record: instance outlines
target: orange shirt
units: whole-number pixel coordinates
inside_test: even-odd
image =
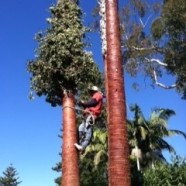
[[[92,99],[94,99],[98,102],[96,106],[86,108],[85,111],[89,111],[90,112],[95,116],[98,117],[101,112],[102,105],[102,101],[103,97],[101,92],[97,91],[99,92],[95,92],[92,97]]]

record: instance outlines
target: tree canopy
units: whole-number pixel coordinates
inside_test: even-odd
[[[4,176],[1,176],[0,179],[0,186],[17,186],[22,182],[20,181],[19,180],[19,179],[17,171],[13,166],[12,163],[11,165],[7,167],[5,171],[3,173]]]
[[[173,147],[165,140],[165,137],[170,137],[176,135],[182,135],[186,140],[186,133],[178,130],[170,129],[168,127],[168,120],[171,116],[176,115],[174,111],[170,109],[159,108],[153,109],[153,110],[148,119],[145,119],[141,110],[138,105],[132,105],[130,108],[131,110],[134,114],[134,119],[132,119],[128,120],[128,128],[129,142],[131,150],[131,158],[139,159],[140,161],[141,166],[146,168],[147,167],[151,166],[153,167],[155,162],[159,162],[164,161],[166,162],[166,159],[163,154],[163,151],[167,150],[170,153],[175,153],[175,151]]]
[[[46,101],[52,104],[52,106],[61,105],[61,100],[62,92],[65,90],[75,93],[81,88],[84,83],[92,82],[93,83],[100,80],[100,74],[98,69],[93,60],[91,53],[85,50],[85,36],[86,28],[84,28],[81,22],[81,17],[82,13],[80,9],[76,3],[67,0],[63,0],[62,2],[59,1],[56,6],[52,6],[48,9],[50,9],[51,18],[46,19],[49,25],[45,32],[43,31],[36,34],[35,38],[38,43],[38,47],[36,50],[36,55],[35,59],[29,61],[27,67],[28,70],[31,74],[31,90],[34,90],[38,96],[42,95],[46,96]]]
[[[183,96],[183,98],[186,98],[186,73],[185,75],[186,67],[186,62],[185,64],[186,56],[185,52],[186,50],[186,1],[182,0],[176,0],[178,1],[170,0],[165,0],[163,5],[161,14],[152,24],[151,30],[152,34],[152,35],[155,40],[159,45],[160,51],[163,53],[164,57],[164,63],[167,64],[167,70],[176,77],[176,85],[177,89]]]
[[[145,77],[149,77],[152,81],[152,85],[156,85],[163,88],[168,89],[175,88],[180,94],[184,99],[186,92],[186,79],[185,75],[186,67],[185,62],[186,56],[185,52],[186,34],[186,18],[185,14],[186,10],[186,1],[182,0],[175,1],[173,0],[160,0],[156,1],[151,4],[146,1],[140,0],[132,0],[131,2],[127,1],[122,9],[121,20],[123,51],[123,59],[126,66],[125,70],[131,75],[134,76],[142,72]],[[170,85],[166,83],[161,82],[161,77],[164,77],[165,75],[172,76],[174,80]]]
[[[143,179],[143,186],[155,185],[159,186],[166,185],[175,185],[182,186],[186,185],[186,159],[178,156],[173,156],[171,162],[166,164],[162,164],[158,163],[154,169],[147,169],[145,172],[144,170],[142,181]]]

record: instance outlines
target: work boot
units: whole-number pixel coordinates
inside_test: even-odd
[[[76,143],[73,145],[80,151],[84,150],[82,149],[84,148],[80,145]]]

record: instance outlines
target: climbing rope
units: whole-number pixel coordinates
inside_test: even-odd
[[[85,111],[88,112],[88,115],[85,121],[86,125],[86,127],[89,125],[93,126],[95,123],[95,118],[93,114],[91,113],[93,112]],[[61,108],[64,110],[66,108],[70,108],[75,110],[84,111],[84,109],[77,108],[77,107],[66,106]]]

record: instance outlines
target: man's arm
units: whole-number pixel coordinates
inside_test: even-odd
[[[79,102],[79,106],[80,105],[84,107],[93,107],[97,105],[98,103],[99,102],[95,99],[91,99],[91,100],[86,102],[82,101]]]

